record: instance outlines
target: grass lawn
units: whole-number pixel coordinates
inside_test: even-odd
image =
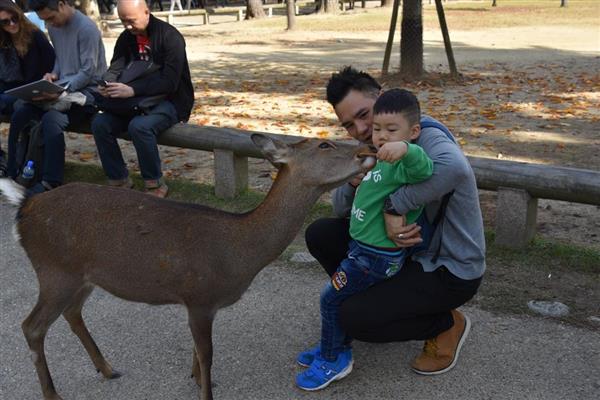
[[[483,1],[453,2],[443,2],[447,22],[450,30],[476,30],[492,28],[500,28],[543,25],[571,26],[598,26],[600,19],[600,1],[594,0],[569,0],[568,7],[560,8],[560,0],[498,0],[498,7],[491,7],[492,0]],[[301,31],[337,31],[350,32],[373,31],[389,31],[391,8],[380,8],[364,10],[360,8],[360,2],[356,2],[356,9],[345,12],[344,18],[336,18],[333,24],[331,16],[315,15],[304,16],[296,19],[297,29]],[[423,4],[424,29],[440,29],[435,5]],[[285,18],[270,18],[254,21],[254,27],[260,27],[278,29],[285,29],[287,23]],[[400,19],[397,26],[400,30]]]

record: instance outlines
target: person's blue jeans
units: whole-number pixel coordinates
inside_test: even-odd
[[[136,150],[141,173],[144,180],[157,180],[162,177],[160,156],[157,143],[157,139],[160,134],[177,123],[177,113],[171,101],[163,101],[152,109],[146,114],[129,118],[107,113],[98,114],[92,123],[92,131],[105,174],[111,180],[119,180],[127,178],[128,172],[117,139],[124,131],[128,136],[132,141]]]
[[[321,356],[328,361],[334,361],[341,352],[349,345],[351,340],[341,328],[338,319],[339,307],[342,302],[349,297],[368,288],[377,283],[393,276],[399,271],[403,264],[407,253],[403,250],[392,252],[368,248],[353,240],[349,244],[348,254],[321,293],[320,303],[322,327],[321,332]]]
[[[17,165],[16,152],[19,134],[28,122],[32,120],[39,120],[42,124],[41,128],[44,144],[44,155],[42,179],[54,186],[62,184],[64,177],[65,148],[64,131],[69,124],[79,124],[92,116],[95,111],[94,107],[73,105],[68,112],[62,112],[54,110],[46,111],[30,103],[26,103],[13,112],[9,129],[7,175],[13,178],[17,176],[19,166]]]

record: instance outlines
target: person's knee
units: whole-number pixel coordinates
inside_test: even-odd
[[[111,133],[112,129],[111,124],[111,120],[109,116],[105,114],[97,114],[93,119],[91,125],[91,129],[93,136],[97,138],[102,137]]]
[[[146,123],[142,118],[135,118],[130,121],[128,128],[128,132],[130,136],[134,141],[154,136],[153,128]]]
[[[327,228],[330,223],[331,219],[327,218],[322,218],[313,222],[306,228],[305,235],[305,239],[308,249],[313,249],[324,243],[328,242],[323,240],[326,238]]]
[[[44,135],[57,136],[63,133],[63,130],[67,127],[68,123],[68,117],[64,114],[58,111],[52,110],[47,112],[42,116],[41,121],[41,125]]]

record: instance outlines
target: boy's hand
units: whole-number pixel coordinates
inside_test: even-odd
[[[408,145],[404,142],[388,142],[381,146],[377,153],[377,159],[388,162],[394,162],[399,160],[404,157],[408,150]]]

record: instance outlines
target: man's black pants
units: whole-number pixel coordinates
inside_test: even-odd
[[[347,334],[356,339],[368,342],[387,342],[430,339],[452,327],[454,322],[450,310],[461,306],[474,296],[481,282],[481,278],[473,280],[463,280],[452,274],[443,266],[432,272],[424,272],[421,264],[408,259],[401,271],[391,278],[375,285],[365,291],[352,296],[343,303],[340,310],[340,323]],[[331,277],[347,254],[349,241],[349,219],[341,218],[324,218],[313,222],[306,230],[305,238],[309,252],[317,259]]]

